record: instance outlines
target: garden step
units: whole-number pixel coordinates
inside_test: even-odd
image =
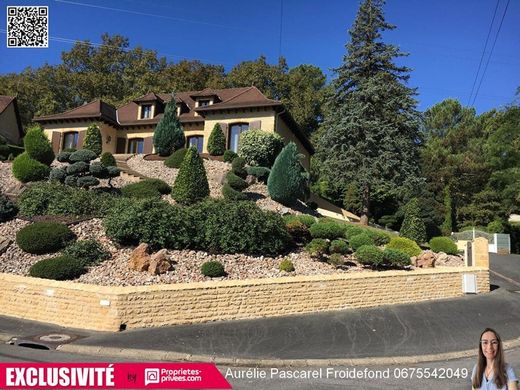
[[[138,181],[146,179],[148,179],[148,177],[137,172],[129,167],[126,161],[128,160],[128,155],[120,155],[125,157],[121,158],[117,158],[119,157],[119,154],[116,158],[116,163],[117,167],[121,170],[123,178],[126,174],[126,177],[132,181]]]

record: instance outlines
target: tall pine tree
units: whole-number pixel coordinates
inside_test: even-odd
[[[364,0],[360,7],[354,24],[350,31],[351,41],[346,44],[347,52],[340,67],[336,69],[336,77],[333,83],[334,92],[329,98],[327,111],[331,114],[325,119],[323,135],[318,142],[316,157],[318,165],[318,188],[325,188],[325,195],[340,203],[350,182],[359,183],[362,208],[363,222],[367,223],[371,210],[371,199],[399,195],[405,188],[409,189],[418,183],[419,168],[416,142],[419,138],[418,114],[416,110],[415,90],[405,85],[409,77],[409,68],[394,64],[394,58],[405,56],[397,47],[381,41],[381,33],[396,27],[386,22],[383,13],[384,0]]]
[[[154,146],[157,153],[162,156],[168,156],[177,150],[184,147],[185,143],[185,138],[182,126],[176,114],[176,104],[174,94],[172,94],[172,98],[166,105],[163,118],[158,123],[154,132],[153,141]]]

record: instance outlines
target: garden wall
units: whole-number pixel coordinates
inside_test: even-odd
[[[331,275],[286,277],[273,279],[218,281],[199,283],[128,287],[112,287],[53,281],[0,273],[0,315],[4,315],[45,322],[71,327],[107,331],[117,331],[123,323],[127,329],[134,328],[286,315],[414,302],[433,299],[451,298],[462,295],[462,274],[476,274],[478,293],[489,292],[489,272],[488,268],[470,267],[460,268],[446,267],[408,271],[369,272]]]

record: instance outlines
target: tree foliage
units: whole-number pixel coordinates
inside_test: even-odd
[[[419,207],[419,203],[417,198],[413,198],[406,206],[405,216],[402,224],[400,232],[400,236],[408,238],[416,242],[421,243],[426,242],[427,238],[426,231],[426,227],[424,222],[421,217],[421,211]]]
[[[87,129],[83,146],[83,149],[87,149],[92,151],[97,155],[95,156],[100,156],[102,152],[102,136],[99,128],[97,124],[93,123]]]
[[[223,155],[226,149],[226,140],[223,132],[221,128],[220,124],[216,123],[212,131],[208,140],[207,148],[209,154],[215,156],[219,156]]]
[[[164,115],[156,126],[153,137],[153,143],[158,154],[162,156],[169,156],[175,151],[184,147],[185,143],[185,138],[182,126],[176,114],[176,106],[175,99],[172,98],[166,105]]]
[[[188,150],[180,167],[179,172],[175,180],[172,191],[172,196],[178,203],[187,205],[195,203],[209,196],[209,186],[203,162],[199,155],[196,147],[191,147]]]

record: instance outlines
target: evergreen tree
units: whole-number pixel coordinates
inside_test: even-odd
[[[187,205],[200,201],[205,198],[210,194],[208,181],[202,159],[199,155],[196,147],[191,147],[188,150],[180,167],[179,172],[175,180],[172,191],[172,197],[179,203]]]
[[[449,187],[447,185],[445,188],[444,200],[445,214],[445,218],[443,223],[441,226],[441,231],[444,236],[449,236],[453,230],[453,220],[452,216],[453,212],[452,201]]]
[[[208,140],[208,153],[213,156],[219,156],[223,155],[226,149],[226,140],[223,132],[221,128],[220,124],[216,123],[212,131]]]
[[[347,52],[340,67],[336,69],[337,76],[332,85],[335,92],[328,97],[328,116],[325,120],[323,134],[318,143],[316,158],[318,162],[318,182],[326,183],[324,191],[339,197],[333,201],[340,203],[349,183],[356,181],[360,187],[363,221],[367,223],[371,210],[371,200],[379,194],[385,197],[398,195],[419,183],[417,144],[419,137],[419,125],[414,90],[404,84],[409,78],[409,68],[395,65],[393,59],[405,55],[395,46],[381,42],[381,33],[396,27],[386,22],[383,13],[384,0],[365,0],[361,5],[353,26],[350,30],[351,41],[346,45]]]
[[[185,136],[181,124],[176,115],[176,106],[175,99],[172,94],[172,99],[167,103],[163,117],[157,125],[153,137],[153,143],[158,154],[162,156],[168,156],[176,150],[185,146]]]
[[[405,216],[400,230],[400,236],[408,238],[417,242],[422,243],[427,241],[426,229],[425,224],[421,217],[421,211],[419,207],[419,203],[417,198],[413,198],[406,206]]]
[[[308,193],[308,176],[300,162],[302,156],[298,153],[296,144],[290,142],[280,153],[276,159],[271,170],[267,183],[268,192],[271,198],[276,201],[286,205],[292,204],[298,199],[304,199]]]
[[[88,127],[86,134],[84,142],[83,149],[87,149],[93,151],[98,156],[100,156],[102,151],[102,138],[100,130],[98,126],[94,123]]]

